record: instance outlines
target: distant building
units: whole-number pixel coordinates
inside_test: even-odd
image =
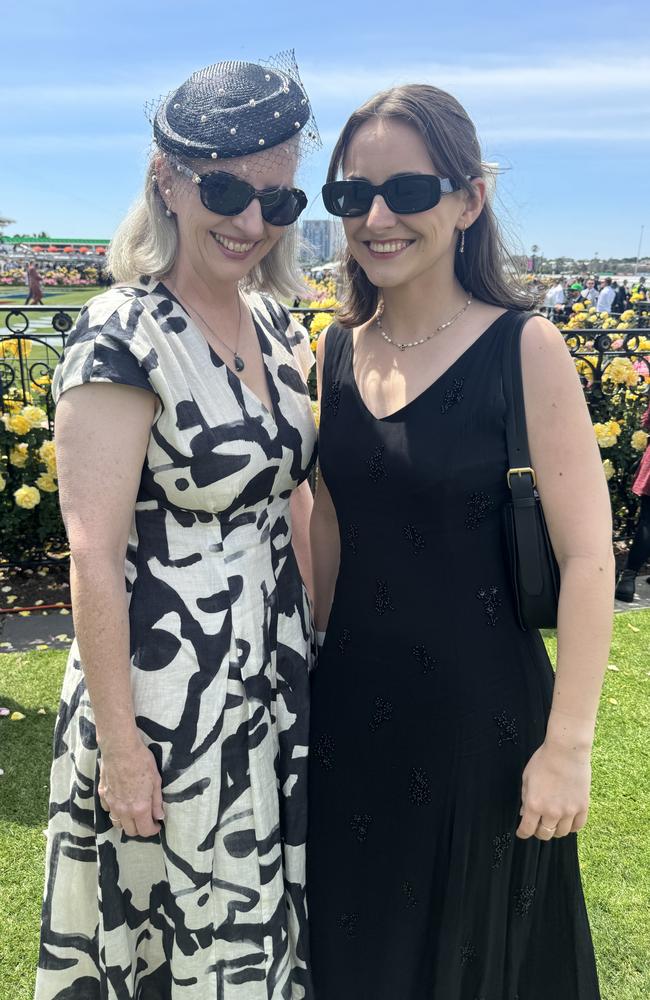
[[[302,242],[307,245],[303,250],[303,257],[317,263],[323,263],[331,261],[338,251],[342,232],[340,224],[333,220],[306,220],[302,223],[301,234]]]

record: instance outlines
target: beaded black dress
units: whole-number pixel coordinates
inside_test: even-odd
[[[351,333],[334,324],[327,333],[319,446],[321,470],[336,507],[341,539],[340,570],[324,646],[312,682],[307,881],[312,970],[316,1000],[597,1000],[599,988],[578,863],[576,834],[546,842],[517,839],[522,771],[544,738],[554,676],[539,632],[522,630],[517,623],[504,552],[500,510],[508,492],[501,354],[510,337],[512,313],[504,313],[420,396],[390,416],[378,420],[366,408],[354,380]]]

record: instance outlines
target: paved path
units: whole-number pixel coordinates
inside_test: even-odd
[[[55,649],[68,649],[74,635],[72,614],[64,615],[59,612],[35,612],[26,617],[15,614],[0,616],[0,653],[34,650],[43,647]],[[624,612],[650,609],[650,588],[645,575],[637,579],[637,593],[633,604],[615,601],[615,612]]]

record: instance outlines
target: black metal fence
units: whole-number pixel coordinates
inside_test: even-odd
[[[636,431],[648,400],[650,380],[650,331],[647,327],[647,318],[638,309],[634,327],[625,330],[584,328],[563,331],[567,347],[578,364],[587,401],[594,423],[616,420]],[[36,403],[47,415],[47,436],[52,437],[54,410],[49,382],[65,348],[67,336],[73,326],[81,307],[27,306],[2,306],[0,310],[0,415],[12,414],[18,407]],[[636,456],[628,450],[627,458],[609,483],[615,517],[615,538],[626,538],[632,534],[638,504],[630,489]],[[325,310],[292,308],[309,330],[315,312],[332,312]],[[11,452],[0,456],[0,469],[11,464]],[[635,382],[629,377],[632,365],[638,376]],[[21,564],[21,560],[13,556],[12,565]],[[621,371],[620,359],[625,359],[626,364]],[[33,566],[33,552],[28,561]]]

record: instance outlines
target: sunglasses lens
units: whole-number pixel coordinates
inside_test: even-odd
[[[252,199],[255,190],[246,182],[226,172],[218,171],[203,176],[200,187],[200,193],[202,202],[206,208],[215,213],[227,216],[235,215],[244,211]]]
[[[286,226],[294,223],[307,205],[307,197],[300,189],[279,188],[273,191],[263,193],[260,198],[262,216],[269,224],[279,226]]]
[[[441,194],[439,178],[427,175],[410,175],[394,178],[385,184],[385,199],[390,209],[399,214],[412,214],[428,210],[438,204]]]
[[[352,217],[362,215],[369,211],[372,201],[372,189],[369,183],[365,181],[346,180],[327,183],[322,188],[323,201],[327,210],[332,214],[339,217]]]

